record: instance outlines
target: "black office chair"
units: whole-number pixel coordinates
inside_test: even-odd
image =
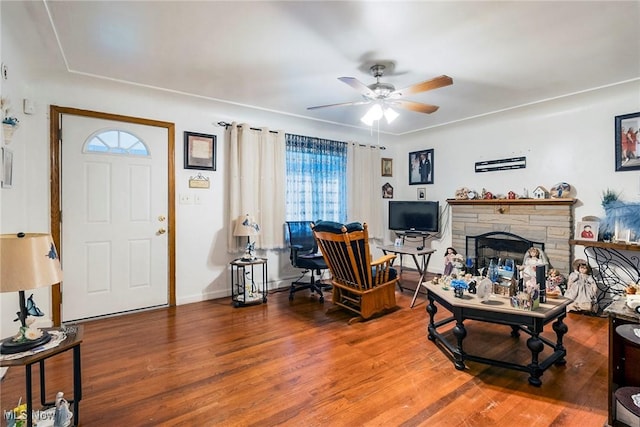
[[[303,270],[302,275],[296,281],[292,282],[289,296],[289,300],[293,300],[295,292],[306,289],[310,290],[312,294],[315,292],[319,295],[319,302],[324,302],[324,297],[322,292],[323,288],[330,288],[330,285],[324,285],[316,279],[315,274],[320,275],[322,270],[329,268],[319,251],[311,229],[311,221],[286,221],[288,229],[288,238],[290,249],[290,259],[293,266]],[[310,273],[310,281],[306,282],[303,279],[307,273]]]

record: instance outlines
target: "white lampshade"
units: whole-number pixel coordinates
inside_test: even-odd
[[[248,214],[241,216],[237,218],[233,235],[238,237],[247,236],[255,236],[259,234],[260,228],[258,224],[253,217]]]
[[[400,115],[396,111],[390,108],[386,108],[384,112],[384,115],[388,124],[390,124]]]
[[[375,121],[380,120],[384,116],[388,124],[391,124],[399,115],[396,111],[388,107],[384,107],[378,103],[375,103],[360,120],[368,126],[371,126]]]
[[[14,292],[50,286],[62,281],[62,273],[58,256],[52,237],[48,234],[28,233],[20,233],[16,234],[6,234],[0,235],[0,292]]]

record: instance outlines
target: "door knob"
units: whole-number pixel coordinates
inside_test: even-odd
[[[158,228],[157,234],[161,235],[166,233],[166,229],[162,228],[160,228],[159,230]]]
[[[162,222],[166,220],[166,217],[164,215],[160,215],[159,217],[158,215],[158,221]]]

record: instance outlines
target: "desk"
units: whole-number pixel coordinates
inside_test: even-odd
[[[66,328],[66,337],[60,344],[53,348],[17,359],[1,360],[0,366],[4,367],[19,366],[25,366],[26,374],[26,393],[27,415],[27,427],[33,426],[32,388],[32,365],[39,362],[40,368],[40,393],[41,405],[47,407],[55,405],[55,401],[46,402],[45,377],[45,360],[56,355],[60,354],[69,350],[73,350],[73,399],[69,401],[67,392],[65,396],[69,404],[73,406],[73,422],[75,426],[79,425],[79,403],[82,398],[81,363],[80,345],[83,339],[83,326],[80,325]],[[61,330],[54,328],[48,328],[45,330]]]
[[[569,328],[562,322],[566,315],[566,306],[572,301],[566,298],[548,299],[548,303],[542,303],[538,309],[531,311],[512,308],[508,298],[493,295],[489,301],[484,302],[474,294],[464,294],[463,298],[454,297],[453,290],[444,290],[438,285],[427,285],[428,304],[426,309],[429,314],[428,339],[436,343],[441,343],[452,358],[456,369],[461,370],[465,369],[465,359],[496,366],[528,372],[530,376],[528,380],[531,385],[540,386],[542,373],[553,364],[560,365],[565,364],[566,350],[563,345],[562,340]],[[511,337],[518,338],[520,330],[531,336],[527,341],[527,346],[531,352],[531,363],[524,365],[467,354],[463,348],[463,339],[468,335],[463,323],[467,319],[511,326]],[[445,337],[437,331],[438,328],[453,321],[457,322],[452,332],[457,341],[455,345],[447,341]],[[554,343],[539,335],[543,332],[544,325],[554,321],[552,326],[558,341]],[[436,322],[435,317],[438,310],[435,302],[453,314],[453,316]],[[555,351],[542,362],[537,359],[544,348],[546,344]]]
[[[411,256],[420,275],[415,291],[410,307],[411,309],[414,305],[421,286],[426,286],[423,282],[431,256],[435,251],[435,249],[428,248],[420,249],[420,250],[415,247],[405,246],[386,245],[377,247],[382,250],[385,255],[389,252],[398,255],[409,255]],[[421,263],[419,262],[418,257],[421,257]]]

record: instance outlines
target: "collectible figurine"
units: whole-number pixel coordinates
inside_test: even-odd
[[[536,268],[539,266],[548,266],[548,261],[547,263],[546,256],[539,249],[535,247],[530,247],[524,257],[523,265],[518,267],[519,270],[521,270],[522,282],[527,283],[531,278],[536,279]]]
[[[443,275],[447,276],[451,274],[453,269],[453,261],[456,254],[457,256],[457,251],[452,247],[447,247],[445,255],[444,270]]]
[[[546,295],[549,297],[557,297],[564,294],[566,290],[566,279],[557,269],[553,268],[549,270],[546,282]]]
[[[567,289],[565,293],[565,297],[575,300],[566,309],[570,311],[578,311],[597,312],[596,298],[598,289],[596,283],[591,274],[590,268],[584,259],[576,259],[573,264],[574,271],[569,275]]]
[[[69,409],[69,404],[65,398],[64,400],[64,393],[59,391],[56,395],[55,404],[54,427],[66,427],[70,425],[73,414]]]

